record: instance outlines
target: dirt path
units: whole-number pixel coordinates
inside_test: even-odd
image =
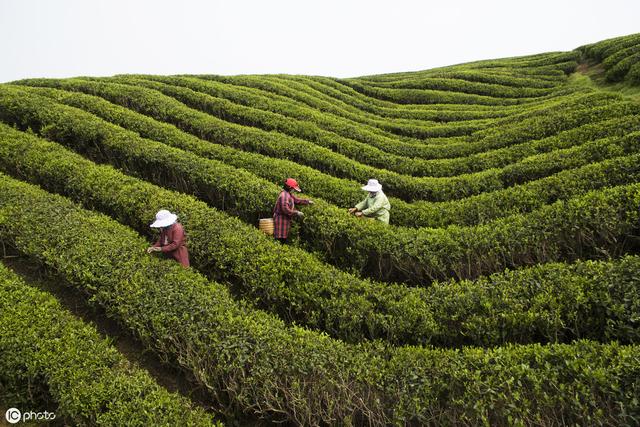
[[[146,349],[134,336],[122,329],[116,321],[107,317],[103,309],[86,303],[87,297],[74,288],[47,272],[41,267],[31,262],[26,258],[12,254],[0,259],[2,263],[22,277],[28,284],[55,296],[62,305],[85,323],[91,323],[103,337],[108,337],[121,354],[131,362],[146,370],[155,380],[158,384],[170,391],[178,393],[188,398],[195,404],[212,413],[219,419],[222,418],[212,410],[207,394],[201,387],[197,386],[185,372],[164,363],[155,355]]]

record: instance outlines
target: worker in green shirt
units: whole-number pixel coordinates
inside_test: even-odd
[[[389,218],[390,204],[386,196],[382,191],[382,185],[375,179],[370,179],[367,184],[368,185],[362,187],[362,190],[370,192],[369,193],[368,197],[354,207],[349,209],[349,213],[354,214],[358,217],[363,217],[377,220],[387,224],[389,223]]]

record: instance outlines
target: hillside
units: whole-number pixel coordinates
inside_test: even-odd
[[[108,424],[128,419],[131,399],[142,408],[130,422],[141,424],[211,423],[370,424],[410,423],[479,425],[632,424],[640,422],[640,34],[597,42],[572,51],[481,61],[429,70],[344,79],[294,75],[122,75],[101,78],[29,79],[0,85],[0,238],[6,256],[0,270],[0,350],[0,407],[47,402],[70,424]],[[13,256],[65,287],[136,339],[135,352],[148,352],[191,379],[197,400],[182,389],[167,391],[159,373],[153,378],[102,339],[93,326],[72,317],[73,303],[62,307],[53,295],[14,266]],[[258,218],[270,217],[284,178],[295,177],[314,205],[301,207],[305,218],[294,222],[291,245],[281,245],[257,229]],[[145,249],[157,236],[149,226],[159,209],[175,211],[187,231],[191,268],[145,253]],[[346,210],[367,195],[360,189],[371,177],[380,180],[392,206],[389,225],[350,216]],[[78,343],[74,327],[90,337]]]

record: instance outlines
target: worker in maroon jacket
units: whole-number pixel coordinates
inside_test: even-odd
[[[287,178],[284,183],[283,190],[280,194],[276,202],[273,215],[274,223],[274,238],[282,243],[287,243],[288,234],[291,226],[291,221],[294,216],[302,217],[303,213],[295,209],[295,205],[302,205],[313,204],[313,200],[300,199],[293,195],[293,191],[302,192],[296,180],[292,178]]]
[[[155,244],[147,249],[147,253],[158,252],[162,252],[168,257],[172,257],[185,267],[190,267],[189,258],[183,226],[177,222],[177,216],[167,210],[161,210],[157,212],[155,222],[149,226],[153,228],[160,228],[160,234],[159,238]]]

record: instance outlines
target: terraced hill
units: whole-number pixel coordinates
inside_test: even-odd
[[[71,423],[108,424],[126,419],[131,397],[115,390],[135,391],[140,406],[133,423],[172,423],[184,413],[191,425],[252,420],[298,424],[605,424],[640,424],[640,259],[638,252],[640,209],[640,35],[630,35],[562,52],[477,62],[424,71],[340,79],[312,76],[167,76],[125,75],[106,78],[32,79],[0,85],[0,236],[6,255],[18,256],[77,290],[164,361],[185,371],[206,395],[207,414],[183,396],[169,394],[56,304],[54,296],[32,289],[6,268],[0,269],[0,403],[28,402],[30,396],[59,405],[58,413]],[[270,215],[282,179],[292,175],[316,202],[293,228],[294,244],[285,247],[257,231],[257,219]],[[189,270],[145,254],[144,248],[154,236],[148,225],[162,207],[176,211],[188,232],[192,266]],[[391,225],[359,220],[346,211],[364,196],[359,186],[376,177],[392,200]],[[70,331],[76,327],[89,337],[81,343]]]

